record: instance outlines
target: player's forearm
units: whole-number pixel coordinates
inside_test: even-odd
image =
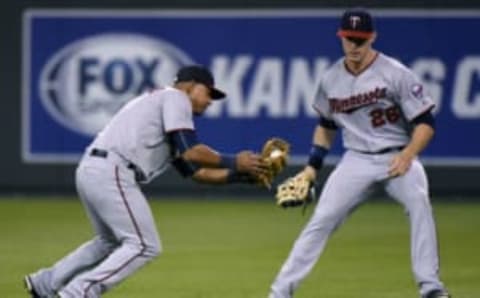
[[[315,130],[313,135],[313,139],[312,141],[314,146],[318,146],[322,147],[326,149],[330,149],[336,134],[336,130],[326,128],[320,125],[318,125]],[[303,173],[308,179],[313,181],[316,178],[317,170],[314,166],[310,164],[312,160],[312,152],[310,152],[309,164],[304,167]],[[319,161],[318,161],[316,163],[324,163]],[[323,161],[323,156],[321,158]],[[324,154],[326,154],[326,150]]]
[[[182,156],[184,160],[198,164],[207,167],[218,167],[221,162],[221,155],[217,152],[206,145],[202,144],[198,144],[184,152]]]
[[[225,169],[205,168],[200,168],[200,169],[196,171],[194,175],[193,174],[192,179],[199,183],[218,184],[223,184],[227,183],[227,179],[229,174],[229,170]]]
[[[193,174],[192,179],[199,183],[216,184],[228,184],[237,183],[252,184],[256,182],[253,176],[246,173],[242,173],[230,169],[216,168],[200,168]]]
[[[318,125],[315,130],[314,132],[313,139],[313,144],[317,145],[330,149],[336,134],[336,130],[328,129],[322,126]]]
[[[411,141],[403,151],[412,157],[419,155],[426,147],[429,143],[433,137],[434,133],[434,129],[429,125],[421,123],[415,126],[415,127],[412,133]]]

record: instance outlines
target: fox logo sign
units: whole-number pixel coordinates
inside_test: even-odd
[[[77,41],[68,45],[53,55],[43,68],[40,78],[39,90],[42,102],[46,109],[55,119],[68,128],[86,135],[93,135],[100,130],[118,109],[128,100],[146,90],[170,83],[177,70],[182,66],[192,63],[192,59],[179,49],[160,39],[137,34],[101,34]]]

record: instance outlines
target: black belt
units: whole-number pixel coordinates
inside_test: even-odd
[[[139,167],[132,163],[127,161],[127,168],[131,170],[135,173],[135,177],[136,181],[144,181],[147,179],[146,178],[143,172]],[[92,156],[96,157],[105,158],[105,160],[108,156],[108,151],[102,149],[94,148],[90,151],[89,155]]]
[[[397,146],[395,147],[389,147],[382,149],[378,151],[373,152],[371,151],[362,151],[353,149],[353,151],[355,151],[364,154],[384,154],[392,152],[397,152],[401,151],[406,147],[404,146]]]

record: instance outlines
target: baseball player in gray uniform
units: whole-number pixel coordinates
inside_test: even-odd
[[[95,298],[113,287],[158,255],[162,248],[153,217],[147,201],[140,188],[139,183],[147,183],[172,165],[183,175],[199,182],[218,184],[241,182],[251,183],[253,175],[265,172],[259,155],[249,151],[242,151],[235,155],[220,154],[197,140],[192,116],[202,114],[215,99],[225,98],[225,93],[215,88],[212,73],[202,66],[187,66],[179,70],[174,85],[142,94],[125,105],[111,120],[86,150],[76,172],[76,184],[78,193],[95,231],[96,237],[78,248],[49,268],[42,269],[25,277],[25,284],[32,297]]]
[[[417,156],[428,144],[434,133],[434,119],[431,112],[434,105],[419,79],[405,66],[398,61],[371,48],[376,36],[372,15],[364,9],[349,9],[343,15],[338,33],[344,52],[344,57],[332,65],[321,79],[314,105],[320,116],[320,120],[314,132],[312,148],[307,166],[296,175],[303,175],[313,182],[331,145],[337,129],[342,129],[343,143],[346,151],[339,163],[326,181],[313,215],[301,233],[271,287],[269,298],[291,298],[302,280],[307,276],[320,256],[330,235],[355,208],[366,199],[369,189],[376,184],[381,184],[390,196],[406,208],[411,228],[411,260],[415,279],[422,298],[445,298],[450,297],[439,277],[439,263],[435,225],[429,200],[428,185],[426,174]]]

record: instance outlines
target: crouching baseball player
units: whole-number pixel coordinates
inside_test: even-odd
[[[53,265],[26,276],[24,280],[27,289],[32,297],[91,298],[99,297],[150,261],[161,252],[161,244],[152,213],[138,183],[147,183],[172,165],[184,176],[199,182],[214,184],[239,183],[253,183],[269,185],[274,176],[268,169],[275,164],[284,165],[287,156],[283,155],[273,163],[250,151],[242,151],[232,156],[221,154],[198,141],[192,116],[202,114],[212,102],[225,97],[225,93],[214,86],[214,80],[210,71],[201,66],[188,66],[179,70],[173,86],[143,94],[127,103],[111,120],[86,150],[76,172],[77,191],[95,231],[96,236]]]

